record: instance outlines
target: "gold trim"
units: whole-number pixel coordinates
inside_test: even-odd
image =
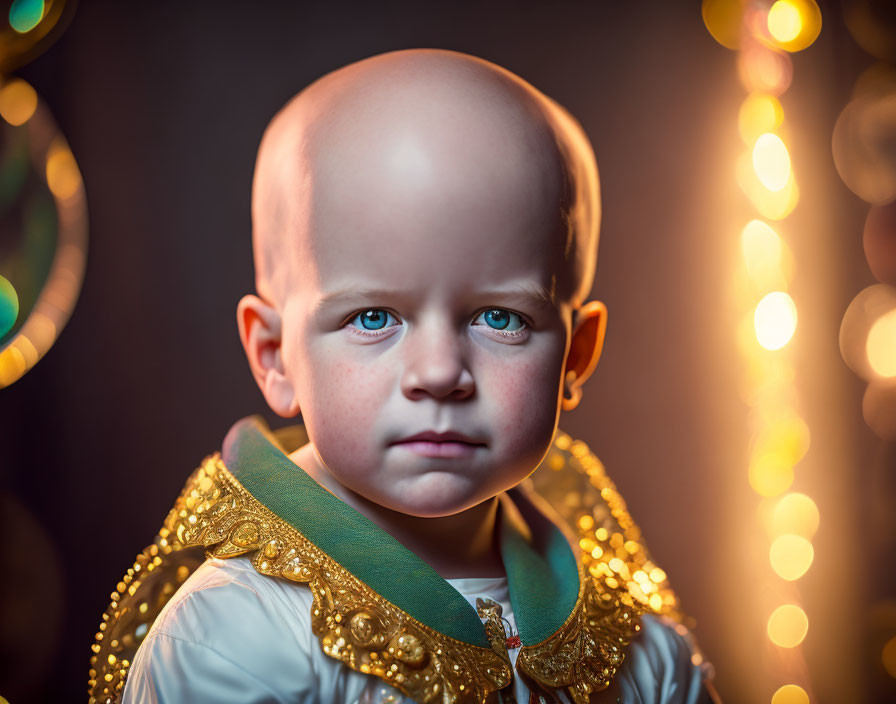
[[[252,553],[252,565],[261,574],[308,584],[313,596],[311,624],[324,652],[357,671],[374,675],[420,703],[465,704],[484,702],[490,693],[511,683],[512,673],[505,652],[470,645],[449,637],[421,623],[379,595],[258,501],[230,474],[217,453],[206,459],[190,480],[166,520],[158,538],[171,552],[198,546],[207,547],[207,555],[224,559]],[[123,689],[130,661],[111,652],[102,659],[111,642],[100,633],[91,666],[91,702],[116,701]],[[113,613],[103,621],[120,618],[125,613],[117,606],[124,592],[113,593]],[[131,596],[140,586],[121,584]],[[137,569],[145,574],[152,562]]]
[[[468,704],[484,702],[492,692],[513,683],[509,658],[502,638],[490,638],[492,649],[473,646],[451,638],[423,624],[380,596],[258,501],[232,475],[215,452],[193,473],[153,544],[142,553],[115,590],[93,646],[89,684],[90,704],[119,701],[133,656],[151,624],[177,588],[209,555],[223,559],[251,553],[253,566],[260,574],[308,584],[313,596],[312,628],[324,652],[360,672],[373,674],[419,703]],[[575,704],[587,704],[590,694],[607,688],[624,660],[625,648],[640,629],[640,614],[651,611],[682,620],[677,598],[649,555],[619,493],[586,445],[559,432],[543,464],[531,477],[532,486],[578,534],[580,592],[574,610],[565,623],[544,642],[522,647],[516,668],[536,695],[550,702],[552,689],[564,690]]]

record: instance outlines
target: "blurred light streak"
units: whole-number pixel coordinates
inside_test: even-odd
[[[768,190],[776,192],[784,189],[792,177],[790,156],[782,139],[774,133],[765,133],[758,138],[752,150],[752,159],[753,167],[760,181]]]
[[[815,558],[810,540],[819,525],[819,509],[808,495],[789,491],[795,480],[795,466],[802,461],[809,448],[810,432],[799,411],[792,351],[784,349],[796,334],[797,306],[787,291],[793,274],[793,256],[787,243],[768,221],[781,221],[792,213],[801,198],[783,128],[784,110],[777,97],[788,89],[793,77],[793,62],[787,53],[809,47],[821,30],[821,13],[813,0],[767,0],[763,2],[741,2],[737,9],[724,5],[703,6],[704,21],[715,38],[725,46],[738,47],[737,68],[740,81],[749,93],[738,110],[737,123],[740,138],[748,148],[734,164],[737,183],[759,216],[745,224],[740,233],[741,264],[731,281],[739,306],[736,339],[744,363],[739,393],[750,408],[749,421],[753,434],[749,458],[748,480],[753,490],[763,498],[758,502],[756,518],[771,540],[767,545],[770,570],[757,572],[752,594],[779,593],[780,579],[793,582],[805,574]],[[768,616],[768,637],[781,647],[796,648],[808,631],[808,617],[798,604],[785,604]],[[772,655],[773,663],[763,663],[758,670],[775,678],[777,686],[800,674],[802,657],[798,650],[795,658]],[[803,688],[795,684],[779,687],[774,696],[775,704],[801,703],[809,698]],[[729,26],[739,15],[741,22],[739,36]],[[754,606],[764,610],[769,606],[757,598]]]
[[[796,604],[786,604],[776,608],[769,618],[767,625],[767,630],[770,640],[777,645],[784,648],[792,648],[798,646],[806,636],[808,629],[808,619],[804,611]]]
[[[757,304],[754,315],[754,323],[757,340],[762,347],[771,351],[783,348],[792,338],[795,332],[797,323],[797,309],[792,299],[786,292],[777,291],[768,294]]]

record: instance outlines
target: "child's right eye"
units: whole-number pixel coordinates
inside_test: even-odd
[[[360,331],[369,332],[373,332],[387,328],[398,323],[397,319],[390,313],[383,309],[368,309],[355,315],[348,323]]]

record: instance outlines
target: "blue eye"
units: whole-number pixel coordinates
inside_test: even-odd
[[[517,313],[503,309],[489,309],[480,314],[476,320],[482,319],[486,325],[496,330],[507,332],[516,332],[521,330],[527,326],[521,316]]]
[[[382,309],[370,309],[357,314],[350,322],[356,328],[362,330],[373,331],[380,330],[397,322],[394,316],[390,313]]]

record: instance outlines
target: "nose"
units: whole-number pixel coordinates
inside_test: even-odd
[[[442,399],[461,400],[473,395],[475,387],[473,376],[466,363],[462,341],[458,339],[456,331],[451,325],[432,325],[412,331],[405,339],[405,365],[401,383],[402,391],[408,399],[417,400],[427,397]]]

